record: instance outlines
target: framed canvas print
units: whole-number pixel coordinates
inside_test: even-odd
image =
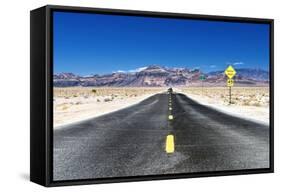
[[[48,5],[31,11],[31,116],[30,175],[31,181],[46,186],[166,179],[244,174],[273,172],[273,20],[265,19],[137,11],[59,6]]]

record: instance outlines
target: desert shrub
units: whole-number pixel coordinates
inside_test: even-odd
[[[92,89],[91,92],[93,93],[97,93],[97,90],[96,89]]]
[[[243,104],[245,106],[249,106],[250,104],[250,102],[248,101],[244,101]]]
[[[259,107],[262,106],[259,102],[255,102],[254,104],[253,102],[253,106]]]
[[[104,102],[108,102],[113,101],[109,98],[105,98],[104,101]]]

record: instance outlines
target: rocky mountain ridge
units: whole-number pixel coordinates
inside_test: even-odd
[[[96,75],[82,76],[76,75],[72,73],[61,73],[53,75],[53,85],[56,87],[83,86],[93,86],[132,87],[156,87],[179,86],[201,86],[203,80],[204,85],[213,86],[224,86],[227,78],[224,74],[224,71],[217,71],[206,73],[204,73],[198,69],[178,68],[169,68],[156,65],[150,65],[152,66],[144,67],[141,71],[135,72],[115,72],[110,74],[102,75]],[[235,83],[241,86],[259,86],[268,85],[269,81],[269,72],[259,69],[251,69],[244,68],[240,69],[236,69]]]

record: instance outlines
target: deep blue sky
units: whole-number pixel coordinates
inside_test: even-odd
[[[225,22],[155,18],[103,15],[82,13],[54,12],[54,73],[65,72],[71,72],[82,75],[111,73],[119,70],[126,71],[154,64],[170,67],[178,67],[199,68],[205,72],[220,70],[224,70],[228,64],[233,64],[235,68],[259,68],[268,70],[269,64],[269,25],[265,24],[257,24]]]

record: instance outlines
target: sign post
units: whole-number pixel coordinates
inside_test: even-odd
[[[233,68],[230,64],[225,71],[226,76],[228,77],[227,81],[227,85],[229,88],[229,104],[231,104],[231,88],[234,84],[234,82],[233,78],[236,74],[236,72],[234,68]]]
[[[200,75],[199,79],[201,80],[202,84],[201,83],[202,87],[201,85],[202,88],[201,92],[202,90],[202,96],[203,94],[203,83],[206,78],[205,75],[201,74],[203,75]]]

